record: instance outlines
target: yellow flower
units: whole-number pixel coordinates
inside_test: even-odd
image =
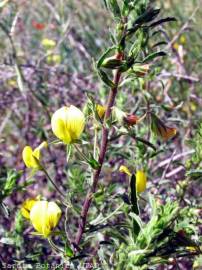
[[[178,50],[179,46],[179,45],[176,41],[173,45],[173,48],[177,50]]]
[[[141,192],[145,191],[146,187],[147,178],[146,174],[142,171],[141,170],[137,170],[136,175],[136,189],[137,193],[141,193]],[[131,177],[132,175],[132,174],[128,168],[126,166],[122,165],[121,165],[119,169],[120,172],[123,173],[124,173]]]
[[[137,193],[139,193],[144,192],[146,188],[147,178],[146,174],[143,171],[139,170],[136,173],[136,187]]]
[[[85,123],[85,118],[83,112],[76,107],[72,105],[69,107],[63,107],[55,112],[52,117],[51,122],[52,130],[56,137],[63,141],[64,143],[69,144],[77,140],[81,135],[84,129]]]
[[[130,176],[132,175],[128,168],[126,166],[122,165],[121,165],[119,169],[120,172],[123,173],[124,173]]]
[[[101,120],[104,116],[106,111],[106,107],[99,104],[97,104],[96,107],[97,112]]]
[[[60,219],[62,213],[61,210],[58,205],[54,202],[42,201],[37,201],[31,209],[30,214],[30,220],[32,224],[36,231],[43,235],[44,237],[48,237],[52,231],[57,225]]]
[[[56,44],[57,43],[53,40],[46,38],[44,38],[41,43],[42,43],[42,45],[45,49],[49,50],[47,49],[51,49],[55,48]]]
[[[32,149],[30,146],[25,146],[22,153],[22,157],[24,162],[26,166],[26,167],[36,169],[41,169],[40,160],[40,152],[42,149],[43,148],[48,146],[47,142],[43,141],[38,147],[33,150]]]
[[[180,40],[181,45],[182,44],[186,44],[186,36],[185,35],[181,35]]]
[[[32,208],[37,201],[36,199],[27,199],[27,201],[26,199],[22,205],[21,209],[21,213],[26,219],[30,219],[30,212]]]
[[[58,54],[50,54],[52,55],[48,55],[46,59],[48,64],[60,64],[61,62],[61,56]]]

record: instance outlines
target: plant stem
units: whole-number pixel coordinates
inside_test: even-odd
[[[100,150],[99,158],[100,168],[94,172],[92,185],[85,199],[82,210],[80,218],[80,222],[78,231],[76,237],[75,242],[76,246],[78,246],[80,242],[85,229],[87,218],[88,211],[90,207],[92,201],[93,195],[96,191],[96,189],[99,178],[104,160],[107,149],[108,139],[109,130],[107,127],[107,120],[110,118],[111,114],[112,108],[114,105],[116,96],[118,91],[118,87],[121,76],[121,71],[117,70],[114,76],[114,82],[115,86],[111,89],[108,98],[106,111],[102,129],[102,136]],[[118,52],[116,58],[122,60],[123,58],[123,52]]]
[[[74,146],[81,158],[84,159],[88,164],[88,159],[80,150],[79,148],[75,143]]]
[[[58,192],[59,194],[60,192],[60,195],[64,198],[66,198],[66,195],[61,191],[60,190],[56,184],[49,175],[47,171],[45,171],[47,170],[43,168],[43,171],[49,180]]]

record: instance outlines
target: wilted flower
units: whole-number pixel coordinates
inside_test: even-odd
[[[68,144],[72,143],[77,140],[78,140],[82,133],[84,129],[85,123],[85,118],[83,112],[76,107],[72,105],[69,107],[63,107],[55,112],[52,117],[51,122],[52,130],[56,137],[57,137],[65,143]]]
[[[169,127],[164,124],[156,115],[152,113],[151,116],[151,128],[152,130],[156,135],[161,137],[165,141],[169,140],[170,139],[175,136],[177,132],[176,128]]]
[[[96,105],[96,110],[98,115],[100,118],[101,120],[104,116],[106,111],[106,107],[99,104]]]
[[[124,117],[124,121],[128,126],[132,126],[137,124],[139,119],[136,115],[132,114],[129,114],[131,115],[126,115],[128,116]]]
[[[33,150],[30,146],[25,146],[22,153],[22,157],[24,162],[26,166],[26,167],[36,169],[41,169],[40,160],[40,153],[42,149],[43,148],[48,146],[47,142],[42,142],[38,147]]]
[[[45,28],[45,24],[43,23],[36,22],[34,19],[32,22],[33,29],[34,27],[36,30],[40,30],[39,31],[44,29]]]
[[[137,193],[139,193],[144,192],[146,188],[147,178],[146,174],[143,171],[139,170],[136,173],[136,189]]]
[[[27,199],[27,201],[26,199],[22,205],[21,209],[21,213],[26,219],[30,219],[30,212],[32,208],[37,201],[36,199]]]
[[[122,165],[121,165],[119,169],[120,172],[123,173],[124,173],[130,176],[132,175],[128,168],[126,166]]]
[[[144,77],[147,73],[148,75],[148,73],[150,69],[150,65],[149,64],[146,64],[142,65],[134,65],[132,68],[133,72],[137,75],[136,76],[140,77]]]
[[[44,38],[41,43],[42,43],[42,45],[45,49],[49,50],[47,49],[51,49],[55,48],[56,44],[56,42],[54,40],[46,38]]]
[[[60,208],[59,207],[55,202],[41,201],[37,201],[31,209],[30,214],[30,220],[32,224],[36,231],[43,235],[44,237],[48,237],[53,230],[57,225],[60,219],[62,213]]]

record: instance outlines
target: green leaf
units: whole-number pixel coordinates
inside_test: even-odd
[[[90,159],[89,157],[88,163],[92,168],[96,170],[100,168],[100,163],[96,160],[94,158],[90,152],[89,156],[90,154]]]
[[[117,0],[108,0],[108,6],[111,11],[113,14],[115,18],[119,18],[121,17],[121,13],[120,8],[118,4]]]
[[[138,235],[142,227],[142,222],[139,216],[134,213],[130,213],[129,215],[133,218],[133,231],[136,236]]]
[[[99,75],[103,82],[108,86],[112,88],[116,86],[115,85],[112,80],[109,79],[107,75],[103,70],[99,69],[98,72]]]
[[[74,252],[73,251],[70,247],[71,246],[66,245],[65,250],[65,254],[66,256],[71,258],[72,257],[74,256]]]
[[[142,62],[143,63],[149,62],[153,60],[158,57],[164,56],[167,54],[163,51],[158,51],[160,52],[155,52],[147,56]]]
[[[172,17],[166,17],[168,18],[161,19],[157,21],[152,23],[152,24],[149,25],[149,27],[155,27],[164,23],[173,21],[177,21],[176,18]]]
[[[147,23],[151,21],[158,16],[158,15],[160,11],[160,9],[158,9],[148,8],[142,15],[137,18],[133,24],[134,25],[138,24],[139,25],[145,23]]]
[[[97,64],[97,68],[100,68],[103,62],[107,57],[109,54],[116,50],[116,46],[111,46],[113,47],[108,48],[102,55],[98,61]]]
[[[136,177],[134,174],[131,176],[130,183],[131,195],[131,199],[132,209],[131,207],[132,212],[133,212],[137,215],[139,215],[139,208],[137,199],[136,184]]]

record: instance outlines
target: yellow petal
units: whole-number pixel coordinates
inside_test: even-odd
[[[40,155],[41,151],[43,148],[47,148],[48,147],[48,143],[45,141],[41,143],[38,147],[34,149],[33,154],[33,155],[36,159],[40,160]]]
[[[32,224],[36,231],[43,235],[45,237],[47,237],[50,233],[51,232],[50,228],[47,224],[47,216],[48,202],[46,201],[39,201],[35,203],[35,204],[32,208],[30,212],[30,219]]]
[[[66,123],[66,127],[69,132],[71,135],[71,139],[74,140],[78,140],[81,135],[84,129],[85,123],[85,118],[83,112],[74,106],[72,104],[69,108]]]
[[[61,56],[58,54],[56,54],[52,56],[52,61],[57,64],[60,64],[61,62]]]
[[[48,237],[49,235],[52,231],[52,229],[56,227],[61,216],[61,211],[60,209],[55,202],[39,201],[35,203],[30,212],[30,219],[32,224],[36,231],[43,235],[44,237]]]
[[[62,108],[56,111],[53,115],[51,119],[51,124],[52,130],[56,137],[63,141],[64,143],[68,144],[71,142],[71,138],[69,132],[66,128],[66,116],[69,109],[68,107],[62,107]]]
[[[126,166],[122,165],[121,165],[119,169],[120,172],[123,173],[124,173],[130,176],[132,175],[128,168]]]
[[[57,225],[60,219],[62,213],[61,210],[55,202],[49,202],[48,207],[47,214],[48,218],[48,222],[51,229],[55,228]]]
[[[45,49],[52,49],[56,46],[56,42],[53,40],[46,38],[45,37],[42,41],[42,44]]]
[[[52,129],[54,134],[61,140],[65,143],[67,144],[71,143],[76,140],[80,137],[85,125],[85,118],[83,112],[82,112],[77,108],[75,106],[71,105],[70,107],[63,107],[55,112],[52,117],[51,122]]]
[[[31,147],[29,146],[25,146],[22,153],[22,157],[25,164],[28,168],[39,169],[40,167],[39,161],[37,161],[38,159],[37,157],[39,157],[40,153],[35,153],[36,157],[34,157],[33,155],[33,151]]]
[[[32,208],[37,201],[36,199],[27,199],[27,201],[26,199],[22,205],[21,209],[21,213],[25,218],[30,219],[30,212]]]
[[[138,193],[144,192],[146,188],[147,177],[145,173],[142,171],[138,170],[136,173],[136,189]]]
[[[106,107],[99,104],[97,104],[96,107],[97,112],[100,118],[101,119],[102,119],[106,111]]]

